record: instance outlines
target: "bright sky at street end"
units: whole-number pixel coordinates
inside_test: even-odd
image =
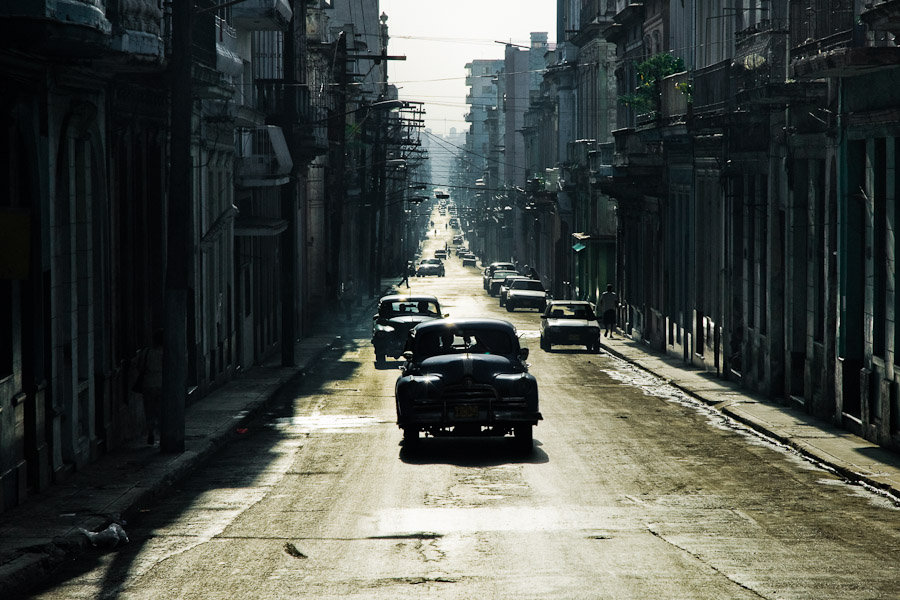
[[[388,14],[389,55],[406,55],[406,61],[391,61],[388,66],[388,81],[398,87],[400,99],[426,102],[426,126],[438,134],[447,134],[452,126],[460,131],[468,128],[463,116],[468,110],[466,105],[465,64],[475,59],[503,59],[504,47],[501,41],[528,46],[531,32],[547,32],[551,43],[555,42],[556,0],[455,0],[451,2],[435,0],[380,0],[381,12]]]

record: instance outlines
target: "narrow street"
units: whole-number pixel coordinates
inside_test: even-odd
[[[538,378],[543,420],[535,429],[534,450],[524,455],[511,439],[426,439],[413,451],[404,450],[395,420],[393,389],[400,361],[390,359],[376,369],[367,320],[345,326],[344,340],[297,389],[157,506],[150,507],[128,528],[131,543],[114,552],[80,560],[38,594],[37,598],[449,598],[896,599],[900,593],[900,511],[880,496],[842,482],[838,477],[704,408],[658,380],[605,353],[589,354],[582,348],[538,349],[539,315],[531,309],[509,313],[481,289],[481,269],[466,267],[453,255],[446,260],[447,277],[410,278],[411,291],[435,294],[451,317],[490,316],[514,322],[530,353],[531,372]],[[422,254],[428,257],[454,233],[435,211],[435,225]]]

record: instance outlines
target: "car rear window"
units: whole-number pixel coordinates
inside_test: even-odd
[[[507,355],[512,354],[515,348],[513,338],[504,330],[454,328],[433,330],[416,335],[416,353],[422,358],[446,354],[467,353],[502,354]]]
[[[575,305],[555,304],[550,308],[549,315],[552,318],[561,318],[584,319],[592,320],[596,318],[592,310],[587,305]]]
[[[532,280],[514,280],[511,285],[511,289],[523,290],[536,291],[544,291],[544,287],[540,281]]]
[[[436,316],[440,315],[440,309],[437,303],[428,301],[386,301],[381,304],[379,308],[379,316],[388,317],[406,315],[423,315]]]
[[[494,279],[504,279],[509,276],[512,275],[517,275],[517,273],[512,271],[495,271],[494,275],[493,276]]]

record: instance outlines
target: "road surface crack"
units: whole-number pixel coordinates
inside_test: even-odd
[[[717,574],[725,578],[730,582],[760,598],[770,599],[756,590],[735,579],[706,560],[698,554],[689,550],[666,538],[664,535],[650,527],[646,528],[650,534],[672,547],[692,557]]]

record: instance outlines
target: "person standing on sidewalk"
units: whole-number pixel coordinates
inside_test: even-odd
[[[162,392],[163,350],[164,342],[162,329],[156,329],[153,334],[152,346],[146,350],[143,356],[141,371],[134,390],[142,395],[147,432],[147,443],[152,446],[155,442],[155,435],[159,425],[160,411]]]
[[[346,282],[342,285],[341,296],[341,300],[345,312],[345,316],[348,321],[352,318],[352,313],[357,301],[357,294],[356,285],[353,277],[349,276]]]
[[[615,329],[616,321],[616,310],[619,305],[618,296],[613,290],[612,284],[607,284],[607,290],[600,296],[599,306],[605,329],[605,337],[611,337]]]

